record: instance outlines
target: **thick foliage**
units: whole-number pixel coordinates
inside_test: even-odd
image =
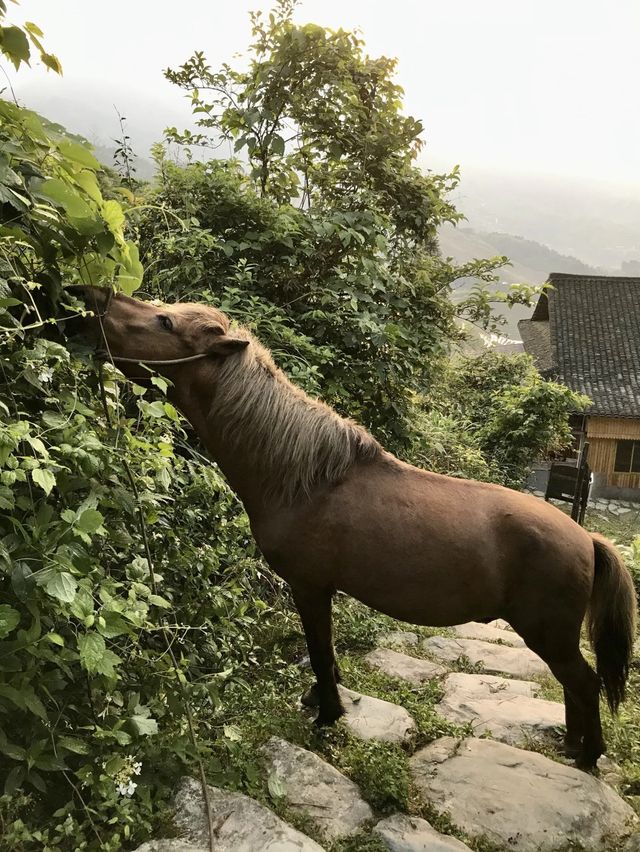
[[[566,448],[572,443],[567,412],[581,410],[588,402],[587,398],[572,392],[565,386],[542,378],[527,355],[509,356],[488,352],[482,356],[454,362],[445,373],[441,386],[437,391],[439,407],[464,424],[473,436],[474,442],[489,466],[494,479],[512,487],[518,487],[534,461],[549,452]]]

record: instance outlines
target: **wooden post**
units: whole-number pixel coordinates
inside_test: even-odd
[[[584,514],[582,505],[583,501],[583,490],[585,478],[587,471],[587,463],[589,448],[589,442],[585,442],[578,460],[578,467],[574,497],[572,507],[571,518],[578,523]]]

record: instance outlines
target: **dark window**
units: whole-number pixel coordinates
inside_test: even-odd
[[[617,441],[616,457],[614,467],[614,471],[627,473],[632,472],[636,472],[640,473],[640,441],[627,440]]]

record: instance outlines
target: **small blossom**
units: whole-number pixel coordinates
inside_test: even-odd
[[[134,781],[130,781],[127,783],[117,783],[116,788],[117,792],[122,796],[127,797],[132,797],[138,785]]]

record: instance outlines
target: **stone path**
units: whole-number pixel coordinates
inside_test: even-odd
[[[307,815],[326,837],[333,840],[357,831],[364,823],[373,818],[371,808],[361,797],[357,786],[336,769],[313,753],[274,736],[262,748],[268,775],[269,790],[277,789],[294,811]]]
[[[456,637],[502,643],[509,646],[522,648],[526,647],[524,640],[512,630],[499,627],[494,623],[488,624],[473,622],[455,626],[453,630]]]
[[[346,712],[342,719],[342,723],[355,735],[365,740],[379,740],[400,743],[406,741],[415,731],[415,723],[412,717],[404,708],[390,702],[357,693],[340,685],[339,692]]]
[[[425,681],[445,675],[448,671],[444,667],[426,660],[414,657],[386,648],[377,648],[366,655],[364,659],[367,664],[390,676],[405,680],[415,685],[419,685]]]
[[[437,832],[426,820],[402,814],[396,814],[379,822],[374,828],[374,832],[380,835],[391,852],[469,852],[469,847],[457,839]]]
[[[466,657],[473,665],[481,665],[486,672],[497,674],[505,674],[515,677],[525,678],[537,675],[550,675],[550,669],[539,657],[526,647],[517,648],[476,639],[452,638],[437,636],[425,640],[422,647],[426,653],[440,663],[453,664],[462,657]]]
[[[488,733],[496,740],[514,745],[527,743],[528,739],[539,739],[554,733],[564,724],[564,709],[562,704],[537,698],[539,687],[535,682],[515,680],[489,675],[475,675],[463,673],[449,674],[444,683],[444,695],[437,708],[440,715],[452,722],[460,724],[470,723],[475,736],[479,736]]]
[[[453,822],[471,835],[483,834],[493,841],[519,852],[555,852],[571,842],[580,842],[585,852],[600,852],[626,837],[637,823],[634,811],[608,786],[592,776],[538,754],[490,740],[469,738],[461,742],[451,737],[443,737],[417,752],[410,760],[411,772],[415,782],[427,799],[449,813]]]
[[[640,852],[640,821],[612,786],[618,776],[615,764],[602,758],[601,780],[523,747],[535,740],[560,734],[564,720],[564,705],[539,698],[540,686],[529,678],[548,675],[550,671],[504,620],[487,624],[471,623],[452,627],[453,637],[436,636],[422,641],[414,631],[395,631],[379,637],[378,647],[363,658],[370,667],[408,683],[413,690],[434,679],[441,681],[443,694],[436,712],[451,723],[470,725],[473,736],[462,739],[442,737],[415,752],[409,761],[410,775],[425,801],[449,815],[453,824],[469,838],[484,836],[498,847],[519,852],[553,852],[578,843],[584,852]],[[471,848],[457,838],[437,832],[425,819],[399,813],[378,821],[355,783],[314,753],[274,736],[261,747],[266,787],[272,799],[282,799],[288,809],[308,819],[326,847],[358,831],[373,831],[391,852],[467,852]],[[246,796],[211,787],[210,791],[217,852],[322,852],[323,846],[278,818],[273,811]],[[417,727],[405,707],[354,692],[340,686],[346,713],[340,723],[356,737],[400,744],[409,751]],[[199,782],[184,778],[175,794],[176,822],[180,838],[146,843],[136,852],[208,852],[208,830]],[[485,669],[482,673],[451,672],[445,666],[455,664],[462,656]]]
[[[279,818],[270,810],[247,796],[213,787],[208,787],[217,852],[253,852],[259,850],[274,852],[323,852],[323,847]],[[175,819],[178,830],[182,836],[177,840],[162,841],[163,845],[144,844],[135,852],[209,852],[209,830],[201,786],[197,781],[191,778],[182,778],[174,796]]]

